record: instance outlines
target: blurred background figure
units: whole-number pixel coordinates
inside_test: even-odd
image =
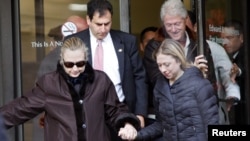
[[[230,113],[230,117],[231,121],[229,121],[233,124],[246,124],[246,114],[245,110],[247,110],[243,107],[246,107],[245,98],[245,89],[244,84],[245,86],[245,81],[244,54],[244,43],[243,30],[243,26],[241,22],[237,20],[229,20],[224,23],[223,28],[224,29],[222,33],[221,32],[221,37],[223,40],[223,46],[232,61],[233,65],[230,75],[233,82],[237,83],[240,87],[241,101],[236,105],[235,106]]]
[[[186,26],[192,31],[196,30],[195,29],[194,27],[196,23],[196,14],[193,12],[189,10],[187,10],[188,16],[187,15]]]
[[[153,26],[150,26],[145,28],[141,31],[140,36],[140,50],[143,57],[144,51],[144,50],[149,41],[155,37],[156,33],[156,32],[158,28]],[[146,124],[146,125],[150,124],[154,121],[155,117],[155,115],[153,111],[153,88],[150,87],[150,84],[148,88],[149,89],[148,98],[148,117],[146,121],[145,120]],[[149,81],[148,82],[149,84]]]
[[[57,41],[62,41],[63,37],[62,32],[61,34],[61,30],[62,24],[60,25],[55,27],[49,30],[48,36],[52,38]]]
[[[224,49],[218,44],[212,41],[208,40],[207,41],[211,49],[211,51],[213,58],[217,58],[218,59],[214,61],[215,68],[219,68],[215,70],[220,70],[221,66],[226,65],[227,67],[224,67],[228,69],[227,65],[229,64],[224,62],[229,62],[228,56],[226,56],[226,52],[229,55],[230,59],[232,58],[228,53],[232,51],[225,49],[226,41],[229,45],[230,44],[227,39],[224,39]],[[239,98],[233,97],[225,102],[220,102],[221,109],[220,107],[219,109],[221,117],[223,117],[220,123],[223,124],[234,124],[234,115],[235,108],[231,105],[239,102]],[[216,71],[216,76],[219,83],[216,85],[223,85],[223,87],[218,87],[218,91],[219,98],[223,101],[225,101],[223,97],[229,92],[240,93],[240,91],[238,91],[236,87],[241,86],[237,84],[232,84],[236,86],[234,86],[230,88],[232,90],[225,90],[229,88],[225,86],[232,82],[228,79],[226,80],[230,82],[230,83],[224,83],[227,82],[219,79],[218,78],[224,75],[226,74],[224,73],[225,74],[219,73],[218,72],[220,71]],[[192,29],[193,33],[193,34],[197,39],[196,35],[197,31],[197,25],[195,13],[191,12],[193,11],[188,11],[188,16],[186,24],[188,28]],[[231,74],[231,79],[234,83],[235,81],[236,73]],[[228,26],[233,24],[231,23],[235,23],[235,21],[229,21],[225,24]],[[232,69],[236,69],[235,73],[238,69],[236,64],[234,62]],[[242,45],[240,42],[236,41],[236,44],[238,43],[239,44],[235,46],[236,48]],[[227,103],[228,106],[222,106],[226,104],[221,104],[222,103]],[[225,36],[226,33],[222,33],[222,35],[220,36]],[[236,28],[239,29],[242,33],[242,28]],[[227,30],[228,32],[228,28],[224,28]],[[240,97],[242,98],[242,93]],[[242,37],[242,41],[243,43],[243,39]],[[239,27],[239,23],[238,26],[236,27]],[[221,37],[223,38],[225,38],[226,37]]]
[[[158,28],[153,26],[150,26],[145,28],[141,31],[140,36],[140,50],[143,56],[144,52],[144,50],[146,46],[149,41],[150,40],[154,38],[155,36],[155,32],[156,32]]]
[[[235,109],[233,105],[237,104],[236,103],[240,102],[238,98],[237,97],[243,98],[241,97],[240,91],[238,87],[241,85],[237,84],[233,84],[232,82],[235,82],[235,75],[231,75],[231,81],[228,78],[228,73],[218,73],[223,69],[230,73],[230,69],[231,63],[229,66],[230,59],[228,56],[228,52],[226,48],[224,46],[224,49],[218,44],[213,41],[207,40],[207,42],[210,46],[212,55],[215,60],[214,59],[214,64],[216,69],[217,85],[218,85],[217,90],[220,101],[219,106],[220,106],[219,110],[220,118],[220,123],[223,124],[234,124],[235,122],[233,121],[234,117],[234,113]],[[197,26],[196,19],[192,20],[194,34],[196,37],[197,30]],[[194,18],[192,12],[188,11],[188,17],[192,17]],[[231,95],[231,96],[226,99],[226,102],[224,97],[228,95]],[[230,93],[234,93],[238,95],[232,96]],[[225,38],[223,34],[225,33],[222,33],[220,37]],[[232,64],[232,68],[233,69],[235,65],[236,64]],[[196,22],[193,24],[194,20]],[[223,79],[218,79],[220,78],[225,78]],[[230,22],[226,23],[229,24],[229,23]],[[188,18],[191,19],[193,18]],[[188,24],[189,22],[186,23]],[[226,41],[228,40],[223,40]]]
[[[152,26],[150,26],[143,29],[140,34],[140,51],[142,58],[144,54],[144,50],[150,40],[154,39],[156,36],[156,32],[158,31],[158,27]],[[153,89],[152,85],[151,85],[149,80],[147,80],[148,86],[148,115],[149,116],[145,117],[145,126],[147,126],[154,123],[155,121],[155,116],[153,100]],[[163,138],[160,136],[153,139],[149,141],[163,141]]]
[[[88,28],[88,25],[86,19],[76,15],[73,15],[69,17],[66,22],[71,22],[75,24],[77,28],[77,32],[79,32]]]

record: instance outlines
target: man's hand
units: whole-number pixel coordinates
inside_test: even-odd
[[[236,78],[239,74],[240,72],[240,68],[236,65],[238,64],[233,63],[230,73],[230,77],[232,82],[235,83],[237,82],[235,80]]]
[[[137,115],[138,120],[139,118],[141,128],[145,127],[145,121],[143,116],[139,115]]]
[[[235,103],[239,101],[235,99],[238,99],[235,97],[228,97],[226,100],[226,105],[228,113],[229,112],[232,106],[236,104],[238,103]]]
[[[204,56],[205,55],[200,55],[195,57],[194,65],[201,70],[205,78],[207,78],[207,74],[206,76],[208,70],[207,61]]]
[[[41,128],[44,128],[44,121],[45,115],[43,114],[39,119],[39,124]]]

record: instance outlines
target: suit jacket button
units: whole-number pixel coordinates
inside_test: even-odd
[[[86,124],[84,124],[83,123],[82,128],[86,128]]]
[[[83,104],[83,100],[79,100],[79,103],[82,104]]]

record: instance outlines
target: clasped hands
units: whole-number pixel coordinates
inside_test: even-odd
[[[134,127],[134,126],[128,123],[126,123],[124,127],[119,129],[118,136],[119,136],[124,140],[126,140],[131,141],[135,139],[137,135],[137,131]],[[45,119],[44,115],[45,117],[44,113],[40,118],[39,120],[39,124],[41,128],[44,128],[44,117]],[[141,120],[144,118],[140,118],[140,116],[137,116],[140,120],[142,122]],[[141,126],[145,127],[144,126],[144,120],[143,119],[143,124]]]
[[[118,131],[118,136],[120,136],[123,140],[127,140],[130,141],[135,140],[135,139],[137,135],[137,130],[133,127],[134,126],[128,123],[127,122],[123,128],[120,128],[119,133]]]

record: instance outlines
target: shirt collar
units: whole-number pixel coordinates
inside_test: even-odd
[[[90,39],[95,42],[96,42],[97,38],[93,35],[92,31],[89,29],[90,35]],[[109,32],[106,37],[101,41],[106,42],[109,40],[111,40],[111,37]]]

